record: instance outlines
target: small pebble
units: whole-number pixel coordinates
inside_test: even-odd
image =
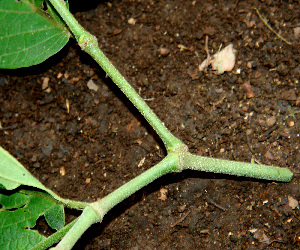
[[[269,127],[273,126],[276,122],[276,117],[274,116],[271,117],[266,119],[266,125]]]
[[[128,24],[135,25],[136,23],[136,19],[132,18],[131,18],[128,20]]]
[[[69,124],[68,123],[66,130],[66,131],[68,135],[73,135],[77,133],[79,129],[78,128],[77,124],[74,122]]]
[[[87,86],[89,89],[94,91],[97,92],[99,88],[94,82],[93,80],[89,80],[87,84]]]
[[[52,145],[48,145],[46,146],[42,149],[42,153],[47,156],[50,156],[52,151],[53,147]]]
[[[158,49],[158,52],[161,54],[159,55],[166,56],[170,53],[170,50],[167,48],[161,47]]]
[[[65,168],[63,167],[61,167],[60,169],[60,173],[63,177],[66,173]]]
[[[69,78],[69,73],[67,72],[64,73],[64,78],[67,79]]]
[[[38,155],[34,154],[31,159],[32,162],[36,162],[37,160],[37,156]]]
[[[296,93],[294,89],[289,89],[291,90],[284,91],[281,93],[281,97],[283,100],[290,101],[295,101],[297,98]]]
[[[299,202],[291,196],[289,194],[288,199],[288,205],[293,209],[294,209],[299,206]]]
[[[282,76],[286,76],[289,72],[289,68],[284,63],[280,63],[276,70],[278,74]]]
[[[217,94],[221,94],[223,92],[223,88],[216,88],[216,92]]]
[[[267,151],[264,156],[268,159],[271,160],[275,159],[274,158],[274,157],[270,151]]]
[[[295,124],[295,123],[292,119],[288,118],[286,121],[286,122],[289,127],[293,127]]]
[[[184,205],[179,206],[178,208],[178,212],[182,213],[182,211],[183,213],[186,207],[185,203]]]
[[[42,86],[42,90],[44,90],[48,88],[48,86],[50,78],[49,77],[45,77],[43,80]]]
[[[254,94],[252,90],[251,85],[247,82],[242,85],[244,92],[245,90],[246,96],[246,97],[250,99],[251,98],[255,95]]]
[[[249,137],[250,134],[252,134],[252,129],[248,129],[247,128],[246,133]]]
[[[50,92],[51,94],[52,89],[50,87],[46,89],[45,92],[49,94]]]
[[[40,168],[40,163],[39,162],[35,162],[33,165],[34,168]]]

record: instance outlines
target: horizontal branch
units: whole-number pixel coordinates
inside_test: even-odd
[[[288,168],[284,168],[273,166],[263,165],[241,162],[213,158],[194,155],[188,152],[183,155],[181,162],[181,170],[187,169],[226,174],[240,176],[269,180],[275,181],[288,182],[292,180],[293,174]]]

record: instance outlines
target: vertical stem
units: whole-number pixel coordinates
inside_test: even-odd
[[[50,236],[44,240],[40,242],[32,248],[30,249],[32,250],[36,250],[47,249],[55,243],[62,239],[66,234],[73,226],[78,220],[78,218],[77,218],[61,229]]]
[[[155,114],[144,101],[119,72],[111,63],[109,60],[99,48],[98,43],[96,38],[82,28],[77,21],[73,16],[68,10],[65,5],[63,0],[49,0],[56,10],[61,16],[72,32],[76,39],[79,43],[80,47],[86,52],[91,55],[112,80],[121,90],[139,111],[153,128],[162,140],[168,152],[170,152],[183,143],[178,139],[169,131]]]
[[[58,244],[56,247],[50,249],[61,250],[71,250],[78,240],[87,229],[93,224],[99,221],[98,214],[89,206],[87,206],[83,211],[82,213],[74,225],[63,238]]]

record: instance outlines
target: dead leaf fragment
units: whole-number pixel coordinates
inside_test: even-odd
[[[160,192],[158,199],[163,201],[167,199],[167,194],[168,190],[164,188],[162,188],[158,191]]]
[[[89,89],[95,91],[96,93],[99,88],[94,82],[93,80],[89,80],[87,84],[87,86]]]
[[[139,169],[142,165],[143,166],[144,163],[146,158],[144,157],[143,157],[138,164],[137,168],[138,167]]]
[[[236,51],[233,47],[233,44],[230,44],[227,46],[222,50],[213,55],[211,58],[212,59],[208,58],[207,59],[203,61],[199,67],[199,70],[202,71],[208,66],[211,65],[213,70],[217,71],[218,74],[222,74],[226,71],[231,71],[233,68],[235,64],[235,59],[236,59],[235,55]]]
[[[297,39],[300,37],[300,27],[295,27],[294,30],[294,38]]]
[[[253,232],[253,237],[259,241],[259,242],[267,244],[270,244],[271,242],[270,240],[264,232],[263,230],[259,229],[251,229],[249,230],[252,234]]]
[[[246,24],[247,28],[251,28],[257,23],[253,20],[248,20],[246,19],[242,21]]]
[[[288,196],[288,205],[293,209],[295,209],[297,206],[298,208],[299,202],[291,196]]]
[[[181,52],[185,50],[189,50],[190,49],[185,46],[181,44],[179,44],[178,47],[179,48]]]

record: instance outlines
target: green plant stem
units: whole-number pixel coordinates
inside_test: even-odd
[[[194,170],[210,172],[227,174],[254,178],[285,182],[291,181],[293,174],[288,168],[284,168],[272,166],[264,165],[253,164],[242,162],[233,161],[206,157],[194,155],[186,151],[181,162],[182,164],[181,169],[190,169]]]
[[[174,152],[167,155],[163,160],[153,167],[136,177],[102,199],[89,205],[89,206],[85,208],[79,219],[74,226],[54,249],[58,250],[62,249],[66,250],[72,248],[81,236],[92,224],[97,222],[101,222],[105,214],[112,208],[134,193],[163,175],[172,172],[176,172],[178,168],[179,164],[179,160],[178,153]]]
[[[54,249],[58,250],[63,249],[71,249],[86,230],[94,223],[101,222],[106,213],[111,209],[128,197],[145,186],[152,182],[156,179],[168,173],[175,172],[179,172],[185,169],[188,169],[236,175],[239,175],[256,178],[280,181],[290,181],[292,177],[292,172],[288,169],[263,165],[252,164],[212,158],[197,156],[188,152],[186,147],[182,146],[174,152],[168,154],[163,160],[153,167],[133,179],[100,200],[89,205],[85,208],[79,219],[58,245]]]
[[[97,201],[97,206],[101,207],[105,212],[107,212],[116,205],[121,202],[126,198],[150,183],[162,176],[168,173],[177,172],[179,164],[179,157],[177,152],[175,152],[167,155],[163,160],[153,167],[141,174],[119,188],[102,199],[98,203]]]
[[[68,10],[62,0],[49,0],[67,24],[77,40],[82,49],[92,56],[122,91],[140,112],[154,129],[163,141],[168,151],[171,152],[180,146],[184,145],[181,141],[172,135],[144,101],[136,92],[125,79],[111,63],[108,59],[98,47],[97,39],[81,27],[76,20]],[[241,163],[217,159],[208,158],[187,154],[185,158],[185,167],[187,168],[220,173],[232,174],[271,180],[287,181],[292,178],[292,172],[286,169],[251,164]]]
[[[94,58],[107,74],[113,81],[121,90],[139,111],[153,128],[162,140],[168,152],[172,151],[179,146],[183,144],[181,141],[174,136],[172,134],[164,125],[155,114],[138,94],[118,71],[110,62],[108,59],[99,48],[95,48],[92,46],[88,46],[85,50]]]
[[[52,191],[48,189],[49,190],[47,190],[49,194],[51,194],[54,198],[55,199],[63,203],[64,205],[65,206],[69,208],[76,209],[81,210],[79,209],[84,209],[87,205],[89,203],[78,201],[67,199],[65,199],[59,196]]]
[[[33,192],[35,196],[37,196],[41,197],[45,199],[51,199],[57,201],[61,203],[65,206],[69,208],[80,210],[82,210],[89,204],[86,202],[82,202],[73,200],[65,199],[59,196],[51,190],[46,188],[43,190],[49,193],[36,192],[31,190],[21,189],[20,192],[25,194],[30,195],[31,195]],[[48,194],[49,194],[51,195],[49,196]]]
[[[82,35],[86,33],[85,29],[80,25],[70,12],[66,6],[64,0],[45,0],[50,2],[57,12],[66,23],[68,27],[72,32],[75,37],[75,38],[78,42],[81,36]]]
[[[164,125],[160,120],[139,95],[131,86],[127,81],[120,73],[112,64],[109,60],[99,48],[98,43],[96,38],[88,32],[84,30],[73,16],[66,7],[62,0],[49,0],[56,10],[59,13],[70,29],[78,42],[81,48],[91,56],[94,58],[94,59],[121,90],[145,118],[153,128],[162,140],[168,152],[172,151],[177,147],[183,144],[179,139],[172,135],[172,134]]]
[[[83,211],[74,225],[57,245],[57,246],[50,249],[61,250],[67,250],[72,249],[72,248],[84,232],[93,224],[99,221],[98,215],[92,207],[88,206],[83,210]]]
[[[71,222],[64,227],[47,238],[36,245],[30,250],[37,250],[46,249],[48,248],[57,242],[66,235],[66,234],[73,226],[78,220],[80,218],[77,218]]]

